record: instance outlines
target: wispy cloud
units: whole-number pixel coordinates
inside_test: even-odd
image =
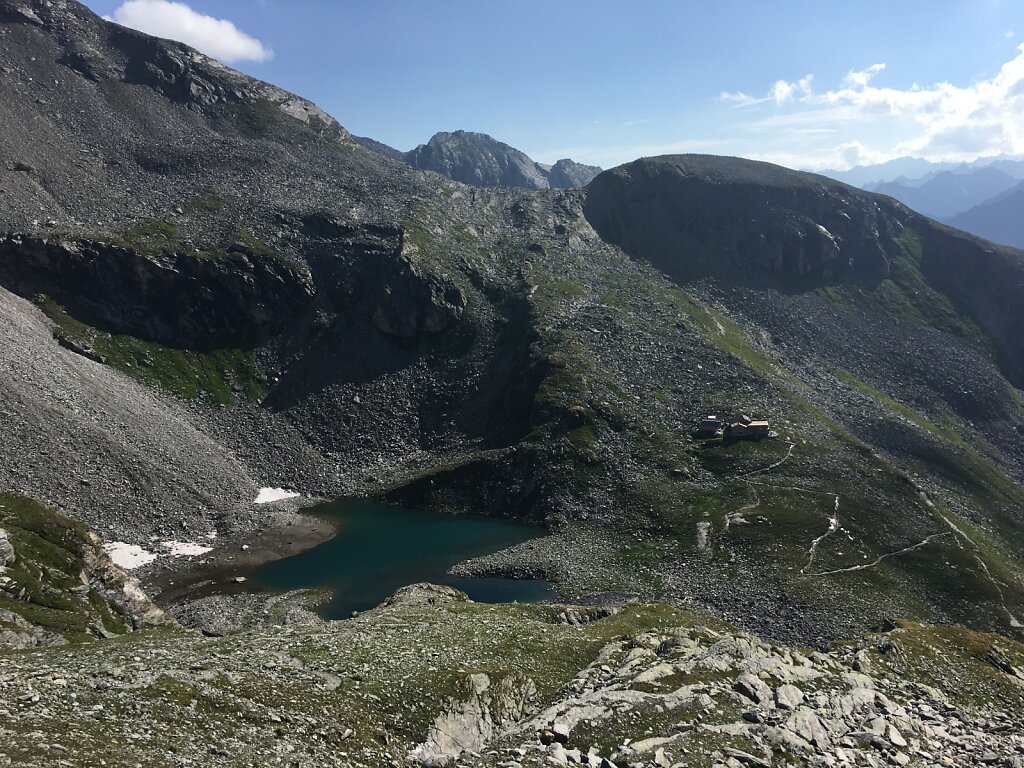
[[[244,61],[264,62],[273,58],[273,51],[259,40],[241,31],[230,21],[199,13],[186,4],[169,0],[127,0],[115,10],[109,19],[123,25],[153,35],[183,42],[208,55],[228,63]]]
[[[806,96],[812,93],[812,87],[813,75],[809,74],[795,82],[789,82],[785,80],[777,80],[770,89],[767,96],[761,97],[754,97],[742,92],[722,92],[718,97],[720,101],[733,104],[737,107],[748,107],[771,102],[779,106]]]
[[[815,91],[811,75],[794,82],[776,80],[763,96],[753,97],[743,93],[722,93],[718,100],[738,107],[757,108],[757,117],[742,124],[750,131],[784,134],[838,134],[839,144],[819,145],[799,151],[766,151],[761,157],[814,168],[836,167],[884,160],[907,155],[950,161],[969,160],[984,155],[1024,153],[1024,43],[1013,58],[1005,63],[994,76],[965,85],[942,82],[923,87],[917,84],[901,89],[876,85],[877,79],[886,69],[884,62],[848,72],[835,89]]]

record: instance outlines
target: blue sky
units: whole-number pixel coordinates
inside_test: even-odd
[[[841,168],[910,154],[936,160],[966,160],[989,154],[1024,154],[1024,4],[1015,0],[861,0],[857,3],[735,0],[695,1],[520,0],[505,3],[480,0],[231,0],[87,0],[91,9],[134,27],[186,41],[248,73],[280,85],[318,103],[351,131],[407,150],[441,130],[467,129],[488,133],[547,163],[566,156],[608,167],[645,155],[697,151],[754,157],[810,169]]]

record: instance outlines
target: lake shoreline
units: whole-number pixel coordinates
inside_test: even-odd
[[[465,561],[513,548],[547,533],[543,528],[512,519],[479,514],[445,514],[438,511],[419,510],[362,498],[342,498],[324,505],[318,517],[330,523],[332,533],[315,537],[320,546],[297,548],[286,564],[281,557],[261,558],[246,569],[236,561],[229,568],[202,575],[215,577],[184,588],[179,583],[166,592],[166,600],[187,599],[215,592],[285,592],[310,589],[327,589],[334,595],[319,613],[326,619],[347,618],[352,612],[370,609],[396,589],[421,581],[456,587],[478,602],[542,602],[556,595],[553,584],[532,574],[532,578],[508,578],[492,573],[481,578],[455,573],[455,567]],[[232,584],[233,577],[244,576],[244,582]],[[346,535],[336,535],[339,525]]]
[[[248,531],[219,538],[214,549],[201,560],[194,558],[171,561],[140,575],[142,585],[156,603],[163,607],[186,600],[213,594],[235,594],[241,592],[271,592],[265,589],[255,590],[248,582],[248,575],[260,566],[296,555],[314,548],[335,537],[341,529],[340,521],[329,513],[318,511],[328,501],[317,498],[308,506],[297,509],[283,516],[280,524],[255,531]]]

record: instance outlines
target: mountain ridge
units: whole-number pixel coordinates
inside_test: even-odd
[[[402,161],[416,168],[434,171],[460,182],[482,187],[503,186],[537,189],[555,188],[566,189],[584,186],[602,170],[595,166],[587,166],[565,158],[550,166],[535,162],[524,153],[486,134],[459,130],[452,132],[438,132],[427,142],[407,152],[403,152],[369,138],[355,137],[364,147],[390,158]]]
[[[994,197],[958,214],[946,218],[945,222],[951,226],[971,232],[981,237],[1017,248],[1024,248],[1024,228],[1020,224],[1019,212],[1024,204],[1024,183],[1015,186]]]
[[[948,218],[997,197],[1019,183],[1017,179],[1004,172],[989,166],[968,172],[940,171],[919,186],[912,186],[895,182],[884,182],[873,186],[872,191],[897,198],[913,209],[939,220]]]

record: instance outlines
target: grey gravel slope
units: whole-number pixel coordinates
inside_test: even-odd
[[[224,447],[206,435],[183,407],[113,370],[60,347],[54,339],[50,322],[28,302],[0,288],[0,432],[18,448],[0,452],[0,474],[7,489],[22,492],[57,507],[112,537],[141,544],[155,534],[175,539],[222,528],[233,515],[247,514],[258,488],[248,472]]]

